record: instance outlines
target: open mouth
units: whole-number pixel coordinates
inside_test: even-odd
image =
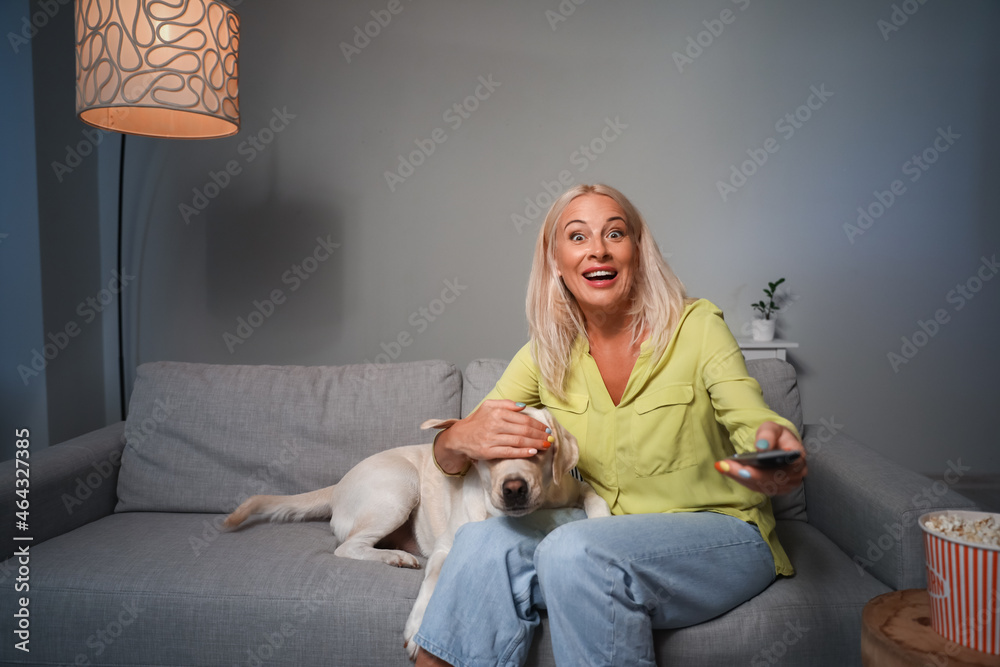
[[[600,269],[598,270],[591,271],[583,273],[583,277],[589,281],[593,282],[606,281],[614,279],[618,275],[616,271],[608,269]]]

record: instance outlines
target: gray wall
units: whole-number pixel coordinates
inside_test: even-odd
[[[1000,8],[993,2],[663,2],[461,2],[445,0],[394,3],[301,1],[241,4],[241,133],[229,139],[191,143],[129,138],[125,190],[127,264],[137,276],[126,292],[129,363],[168,359],[224,363],[337,364],[443,358],[462,366],[477,356],[510,357],[525,340],[524,294],[534,240],[548,194],[571,182],[607,182],[623,190],[643,210],[668,260],[692,293],[721,306],[735,334],[748,332],[751,308],[767,281],[786,276],[791,301],[781,316],[779,334],[801,345],[790,357],[800,372],[806,421],[830,420],[890,457],[924,473],[941,474],[958,458],[976,474],[1000,472],[991,414],[1000,362],[991,342],[1000,327],[1000,281],[976,282],[998,270],[982,261],[1000,250],[996,211],[986,199],[1000,176],[996,161]],[[877,216],[854,231],[860,206]],[[969,282],[970,299],[951,291]],[[925,171],[911,160],[926,153]],[[903,336],[922,345],[904,350]],[[340,245],[329,253],[317,239]]]

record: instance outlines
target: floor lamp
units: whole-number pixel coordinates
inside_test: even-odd
[[[203,139],[230,136],[239,132],[238,75],[239,17],[231,8],[217,0],[76,0],[75,28],[76,44],[76,111],[81,121],[98,128],[122,133],[118,179],[117,266],[120,276],[123,271],[123,198],[125,139],[128,134],[170,139]],[[126,418],[123,297],[118,293],[118,338],[121,417]]]

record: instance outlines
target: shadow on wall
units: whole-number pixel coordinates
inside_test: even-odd
[[[313,202],[291,201],[270,197],[250,205],[232,199],[216,203],[213,218],[205,227],[204,281],[208,308],[226,327],[222,339],[233,358],[232,363],[251,363],[272,358],[275,363],[295,363],[294,357],[305,363],[333,344],[342,330],[340,323],[346,289],[350,283],[344,273],[341,243],[342,230],[337,215],[326,205]],[[259,334],[263,339],[251,354],[247,344],[250,338]]]

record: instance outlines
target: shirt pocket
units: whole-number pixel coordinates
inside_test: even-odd
[[[699,461],[691,439],[692,405],[694,398],[694,388],[692,383],[676,383],[661,388],[639,397],[635,400],[632,430],[633,467],[638,477],[648,477],[667,473],[694,465]]]
[[[544,388],[539,389],[539,399],[542,406],[548,409],[554,418],[580,442],[586,440],[586,413],[589,406],[589,396],[585,394],[567,394],[565,399],[559,398]]]

